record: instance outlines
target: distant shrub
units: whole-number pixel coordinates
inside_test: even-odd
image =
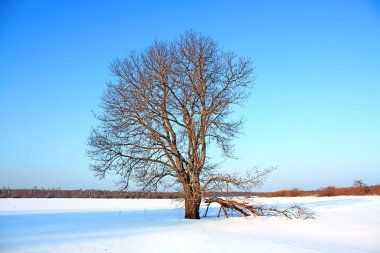
[[[318,191],[318,196],[337,196],[337,192],[335,187],[333,186],[330,186],[322,188]]]

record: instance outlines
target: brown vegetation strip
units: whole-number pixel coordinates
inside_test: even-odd
[[[182,192],[142,192],[120,191],[96,190],[73,190],[51,189],[18,189],[2,188],[0,191],[0,198],[137,198],[160,199],[175,199],[184,197]],[[372,186],[362,186],[339,188],[332,186],[325,187],[317,190],[307,191],[296,189],[275,191],[275,192],[264,193],[242,192],[210,192],[206,194],[206,197],[217,197],[240,196],[278,197],[291,197],[314,196],[338,196],[349,195],[353,196],[374,195],[380,195],[380,185],[376,185]]]
[[[293,197],[312,196],[316,196],[320,197],[327,196],[341,196],[348,195],[353,196],[376,195],[380,195],[380,185],[368,186],[358,186],[339,188],[332,186],[325,187],[317,190],[307,191],[297,189],[274,191],[276,192],[262,193],[258,194],[258,196],[263,197]]]

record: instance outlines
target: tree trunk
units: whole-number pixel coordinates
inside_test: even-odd
[[[193,188],[189,187],[185,187],[185,218],[190,219],[200,219],[199,211],[201,202],[201,196],[200,192],[194,191]]]
[[[185,218],[190,219],[200,219],[199,211],[200,205],[200,198],[198,202],[198,200],[189,199],[185,199]]]

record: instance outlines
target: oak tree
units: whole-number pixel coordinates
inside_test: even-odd
[[[231,142],[237,135],[242,124],[242,120],[231,120],[234,105],[241,105],[249,94],[249,90],[253,83],[253,68],[250,59],[239,57],[234,53],[223,50],[210,38],[191,31],[170,42],[157,41],[141,52],[132,52],[126,57],[113,61],[110,68],[114,78],[107,86],[101,100],[101,114],[97,116],[99,125],[92,130],[89,140],[88,154],[92,160],[91,168],[100,178],[111,172],[120,175],[124,189],[129,187],[131,180],[144,191],[154,191],[161,185],[169,187],[173,184],[179,184],[184,193],[185,201],[185,218],[198,219],[201,199],[207,191],[219,189],[224,185],[242,187],[258,183],[270,170],[256,171],[243,177],[238,175],[220,173],[210,161],[208,147],[215,144],[225,156],[231,157],[233,149]]]

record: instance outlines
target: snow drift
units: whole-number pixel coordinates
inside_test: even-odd
[[[171,200],[121,199],[0,199],[0,252],[144,252],[236,252],[380,252],[380,196],[367,196],[365,197],[333,197],[259,198],[260,202],[268,205],[280,207],[297,203],[314,210],[317,220],[290,220],[276,217],[216,218],[217,206],[210,210],[209,217],[199,220],[183,220],[183,210],[177,208]]]

